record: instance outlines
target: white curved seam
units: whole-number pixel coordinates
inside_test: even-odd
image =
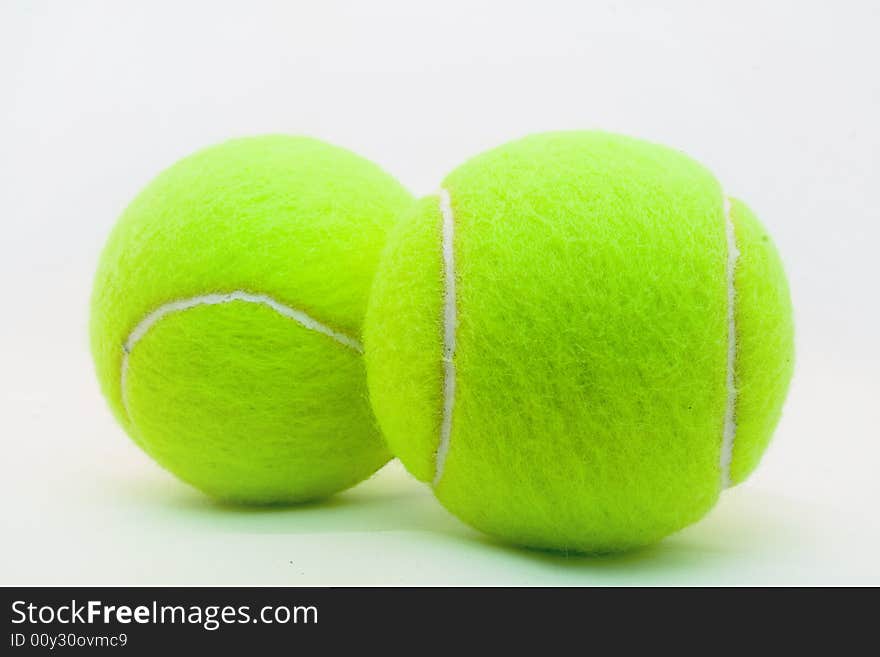
[[[444,273],[443,326],[443,406],[439,441],[435,459],[435,471],[433,484],[436,488],[442,477],[450,445],[455,394],[456,373],[454,361],[457,323],[454,250],[454,218],[450,196],[447,190],[439,189],[439,203],[442,220],[442,252]]]
[[[123,405],[128,413],[128,405],[126,397],[126,380],[128,368],[129,356],[134,347],[154,325],[169,314],[180,312],[199,306],[216,305],[238,301],[259,304],[267,306],[283,316],[292,319],[304,327],[322,334],[359,353],[363,354],[363,348],[360,342],[321,323],[304,312],[285,305],[266,295],[249,293],[245,291],[238,290],[228,293],[213,293],[172,301],[162,305],[145,316],[130,333],[123,345],[123,353],[120,378],[121,393]]]
[[[725,227],[727,247],[726,277],[727,281],[727,326],[726,401],[720,462],[721,482],[722,489],[731,486],[730,472],[737,427],[735,414],[737,398],[735,371],[737,348],[737,337],[735,317],[736,292],[735,285],[735,271],[740,253],[737,244],[731,210],[730,200],[725,195],[724,204]]]

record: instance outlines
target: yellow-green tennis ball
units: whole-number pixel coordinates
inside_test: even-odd
[[[235,140],[203,150],[173,165],[151,182],[127,208],[112,233],[100,259],[92,300],[91,343],[101,388],[120,423],[139,446],[177,477],[218,498],[253,503],[290,502],[322,497],[352,485],[370,475],[390,458],[369,408],[361,343],[361,328],[371,279],[389,229],[411,198],[401,185],[377,166],[345,150],[308,138],[270,136]]]
[[[436,496],[449,510],[476,528],[516,543],[550,549],[604,552],[650,543],[701,518],[727,486],[743,481],[756,465],[779,418],[793,366],[792,310],[783,268],[768,235],[744,203],[728,197],[709,171],[677,151],[633,139],[595,131],[535,135],[477,156],[447,176],[439,193],[420,200],[393,230],[374,281],[364,329],[368,380],[373,406],[390,447],[416,477],[433,485]]]

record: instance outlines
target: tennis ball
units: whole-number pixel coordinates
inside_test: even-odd
[[[391,449],[418,479],[431,483],[440,502],[461,519],[484,532],[522,545],[561,550],[608,552],[648,544],[701,518],[713,505],[724,488],[743,481],[755,467],[777,423],[793,366],[792,310],[782,264],[766,232],[743,202],[728,197],[708,170],[673,149],[597,131],[534,135],[475,157],[448,175],[439,193],[420,200],[392,231],[375,279],[364,327],[368,381],[373,406]]]
[[[322,497],[350,486],[370,475],[390,458],[369,408],[360,333],[370,282],[389,228],[411,199],[407,191],[379,167],[343,149],[307,138],[267,136],[235,140],[205,149],[171,166],[150,183],[123,213],[102,253],[94,284],[90,332],[98,379],[111,408],[132,439],[160,464],[186,482],[219,499],[251,503],[293,502]]]

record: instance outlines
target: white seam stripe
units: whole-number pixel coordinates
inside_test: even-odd
[[[735,368],[737,340],[735,317],[736,292],[735,287],[735,270],[740,253],[737,244],[731,213],[730,199],[724,196],[724,208],[727,248],[726,276],[727,280],[727,323],[728,327],[726,377],[726,403],[720,461],[721,481],[722,489],[730,486],[730,470],[737,427],[735,413],[737,394],[735,382]]]
[[[205,305],[216,305],[238,301],[268,306],[284,317],[290,318],[306,328],[323,334],[358,353],[363,353],[363,347],[358,341],[323,324],[301,311],[285,305],[266,295],[252,293],[237,290],[229,293],[213,293],[169,302],[157,308],[144,317],[130,333],[123,346],[123,354],[120,379],[123,406],[128,410],[125,387],[129,356],[134,347],[152,327],[167,315]]]
[[[442,250],[444,270],[443,337],[443,366],[444,370],[443,393],[443,408],[439,442],[435,460],[435,473],[432,485],[437,486],[443,474],[446,459],[450,445],[456,376],[454,361],[457,322],[456,307],[455,270],[453,241],[454,235],[454,217],[451,205],[451,199],[447,190],[441,189],[439,193],[440,209],[442,217]]]

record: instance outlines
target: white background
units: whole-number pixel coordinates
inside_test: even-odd
[[[880,216],[880,4],[873,2],[513,2],[138,2],[5,2],[0,5],[0,303],[1,583],[506,584],[880,583],[880,462],[877,262]],[[533,131],[594,127],[623,132],[679,147],[712,168],[730,193],[746,200],[761,216],[786,260],[797,313],[798,364],[784,418],[760,469],[746,484],[728,492],[707,519],[653,548],[621,556],[598,558],[556,556],[497,545],[456,521],[395,463],[361,486],[321,504],[272,511],[221,508],[154,466],[117,428],[97,390],[86,335],[91,278],[104,237],[127,202],[157,172],[194,149],[235,136],[269,132],[303,133],[346,146],[382,164],[420,195],[432,191],[445,173],[468,156]]]

